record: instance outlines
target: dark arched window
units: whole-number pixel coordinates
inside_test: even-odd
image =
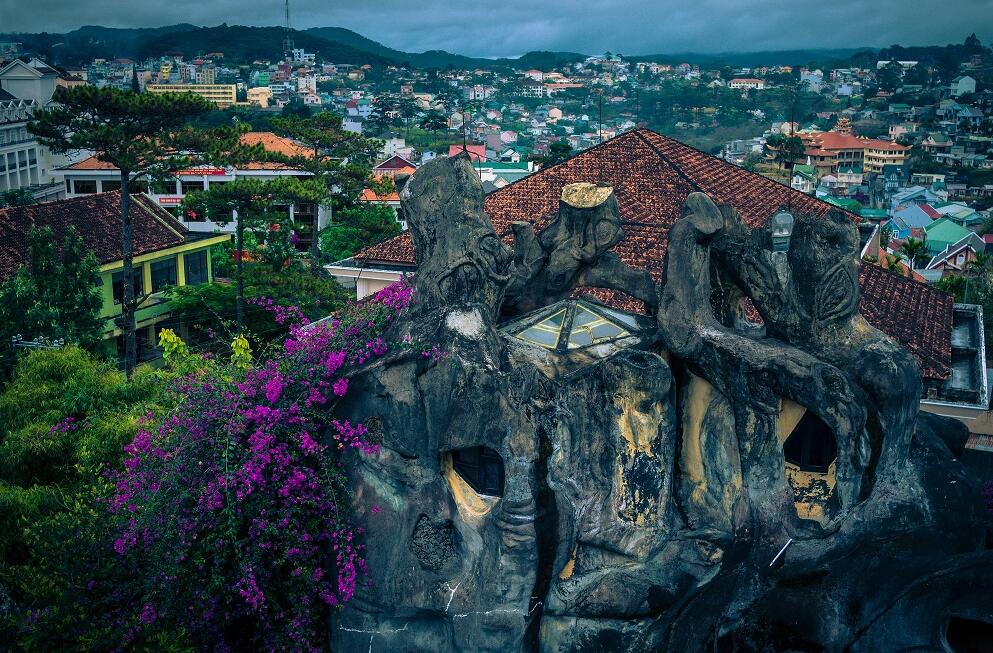
[[[504,488],[504,466],[500,455],[489,447],[479,446],[451,451],[454,471],[464,480],[479,494],[493,496],[502,496]]]
[[[785,442],[783,448],[786,461],[798,466],[800,470],[825,473],[837,457],[837,443],[829,427],[816,415],[808,409]]]

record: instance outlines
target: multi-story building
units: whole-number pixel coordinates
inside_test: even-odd
[[[144,191],[156,206],[177,212],[176,218],[190,231],[211,233],[217,231],[233,233],[235,226],[233,221],[223,225],[198,216],[194,218],[177,214],[186,193],[206,190],[211,187],[241,178],[272,179],[285,176],[306,177],[309,173],[293,169],[279,162],[253,162],[244,164],[237,168],[227,168],[203,166],[179,171],[170,180],[139,184],[139,190]],[[120,171],[112,165],[92,156],[74,164],[58,169],[57,173],[64,177],[65,192],[69,198],[120,190]],[[315,212],[318,218],[318,231],[330,221],[330,209],[309,203],[286,205],[285,210],[299,233],[301,249],[308,246]],[[286,156],[311,157],[313,152],[292,141],[270,132],[247,132],[240,137],[246,145],[261,145],[267,150]]]
[[[765,88],[766,84],[764,80],[749,78],[736,78],[728,81],[728,87],[732,89],[751,89],[760,90]]]
[[[236,103],[236,85],[232,84],[150,84],[146,86],[146,91],[152,93],[194,93],[215,104],[219,108],[223,109]]]
[[[807,147],[807,155],[821,160],[813,163],[819,167],[826,163],[831,163],[831,172],[837,172],[840,167],[861,167],[865,173],[883,173],[883,165],[901,165],[905,162],[910,148],[886,140],[860,138],[850,134],[834,131],[797,134],[804,140]],[[813,157],[814,152],[824,157]],[[834,155],[833,162],[827,152]]]
[[[22,100],[0,89],[0,192],[18,189],[40,184],[42,180],[42,157],[40,153],[40,146],[35,139],[27,130],[27,124],[36,105],[33,100]]]
[[[120,192],[112,192],[29,206],[0,209],[0,230],[6,235],[0,241],[0,281],[10,278],[20,266],[27,263],[27,239],[31,226],[48,226],[58,242],[64,237],[68,226],[72,226],[88,248],[93,251],[100,265],[100,288],[103,300],[101,316],[104,320],[104,337],[108,354],[123,353],[122,331],[117,321],[122,312],[123,282],[123,256],[120,243]],[[134,226],[134,280],[136,295],[146,297],[137,308],[136,317],[140,359],[153,357],[158,333],[164,326],[170,326],[167,301],[162,292],[167,286],[192,285],[212,281],[209,247],[230,239],[228,234],[204,237],[193,234],[169,214],[144,195],[136,195],[131,206],[131,216]]]
[[[58,83],[59,73],[39,60],[34,59],[29,62],[15,60],[0,69],[0,192],[31,187],[37,200],[55,199],[61,196],[61,185],[54,185],[51,173],[52,168],[68,161],[63,157],[56,158],[28,132],[27,125],[36,109],[43,107],[50,102]]]

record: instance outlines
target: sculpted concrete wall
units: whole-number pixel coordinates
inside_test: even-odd
[[[841,216],[797,219],[788,253],[772,252],[768,232],[747,230],[733,209],[694,193],[671,232],[665,282],[659,286],[608,252],[622,234],[612,189],[586,185],[566,187],[559,217],[538,236],[528,225],[515,225],[513,251],[496,235],[482,208],[482,190],[466,156],[427,162],[401,192],[417,252],[416,303],[397,324],[394,337],[438,345],[450,355],[439,361],[404,353],[390,354],[358,373],[340,416],[374,423],[384,445],[377,456],[355,455],[354,503],[364,526],[373,583],[331,621],[330,634],[335,651],[944,651],[993,622],[993,558],[977,482],[958,461],[967,433],[954,421],[916,413],[921,384],[912,357],[859,317],[854,227]],[[626,323],[626,336],[585,345],[541,345],[517,335],[535,312],[559,302],[550,323],[566,333],[578,328],[581,312],[569,295],[580,284],[617,288],[646,299],[653,319]],[[765,322],[766,337],[757,337],[717,318],[735,313],[725,303],[749,297]]]

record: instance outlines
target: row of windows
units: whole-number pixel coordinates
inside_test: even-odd
[[[151,278],[151,293],[159,292],[168,286],[177,284],[177,256],[153,262],[150,266]],[[184,263],[185,281],[188,286],[208,282],[207,251],[184,254]],[[114,304],[121,304],[124,293],[124,277],[123,272],[116,272],[112,275],[113,293]],[[144,294],[142,267],[133,268],[133,280],[135,297]]]
[[[164,181],[156,181],[149,183],[137,181],[129,184],[129,188],[132,193],[146,192],[150,190],[152,194],[169,195],[176,194],[177,187],[175,181],[168,180]],[[65,179],[67,193],[80,195],[85,194],[93,194],[98,192],[97,180],[89,180],[79,179],[73,180]],[[205,190],[205,182],[201,181],[180,181],[181,194]],[[100,192],[109,192],[121,189],[121,182],[117,180],[101,180],[100,185]],[[226,183],[228,181],[211,181],[209,185],[214,186]],[[33,157],[31,163],[35,163]]]

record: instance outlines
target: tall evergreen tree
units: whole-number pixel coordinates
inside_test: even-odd
[[[246,148],[240,144],[238,130],[229,126],[199,131],[188,126],[189,120],[213,110],[213,104],[193,94],[137,94],[130,90],[83,86],[69,89],[59,89],[52,104],[36,113],[28,128],[44,146],[59,154],[90,150],[95,151],[98,160],[114,165],[120,172],[121,192],[121,237],[124,267],[121,327],[125,344],[125,369],[129,376],[136,363],[136,332],[135,315],[137,304],[132,278],[134,247],[131,208],[132,184],[137,181],[168,178],[177,171],[201,162],[219,163],[257,156],[259,148]]]
[[[14,358],[12,338],[18,335],[25,339],[61,340],[93,349],[101,342],[104,329],[103,321],[100,317],[102,298],[97,285],[99,281],[99,265],[93,253],[86,248],[81,239],[70,226],[60,246],[55,240],[51,228],[31,228],[28,239],[28,264],[20,268],[15,276],[0,285],[0,335],[4,349],[0,362],[5,376],[11,368]]]
[[[309,156],[288,157],[285,162],[292,167],[311,173],[326,192],[326,199],[323,203],[333,211],[349,205],[357,199],[369,177],[371,170],[371,161],[378,149],[379,142],[342,129],[342,117],[329,112],[321,112],[307,118],[293,117],[274,119],[273,124],[277,130],[284,132],[309,150]],[[314,211],[310,250],[310,262],[312,273],[319,270],[319,211]]]
[[[302,201],[321,202],[326,200],[326,194],[320,180],[313,179],[301,180],[294,177],[280,177],[270,180],[246,177],[221,185],[213,185],[206,191],[191,193],[184,198],[184,210],[194,214],[204,214],[213,222],[223,225],[235,221],[236,324],[240,332],[245,326],[244,260],[245,234],[246,230],[264,235],[272,224],[282,221],[277,215],[278,205]]]

